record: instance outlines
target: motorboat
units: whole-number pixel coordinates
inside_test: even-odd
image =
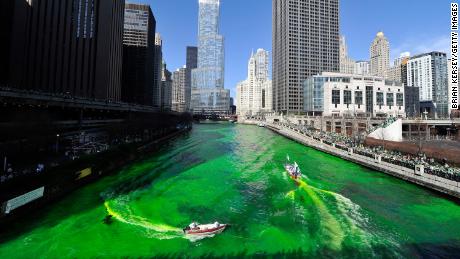
[[[258,126],[261,127],[265,127],[265,124],[263,123],[258,123]]]
[[[293,163],[295,164],[290,163],[290,160],[288,155],[287,157],[287,162],[284,166],[286,171],[289,173],[290,177],[294,180],[300,179],[302,176],[301,170],[296,162]]]
[[[222,224],[218,222],[216,222],[212,224],[201,224],[194,222],[190,224],[190,225],[183,229],[184,234],[188,235],[205,236],[219,234],[223,232],[228,226],[228,224]]]

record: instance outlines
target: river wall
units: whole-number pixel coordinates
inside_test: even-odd
[[[58,167],[42,175],[30,176],[25,179],[20,179],[9,184],[2,185],[0,191],[0,228],[17,219],[18,218],[40,210],[43,207],[50,204],[64,196],[83,186],[98,180],[103,177],[118,171],[122,167],[134,162],[145,157],[160,148],[162,144],[187,132],[191,129],[191,125],[181,129],[177,129],[159,138],[152,141],[122,145],[101,153],[89,156],[67,164]]]
[[[274,132],[286,137],[297,142],[315,149],[367,167],[407,181],[460,199],[460,183],[425,173],[423,167],[417,167],[412,169],[383,161],[380,156],[370,157],[358,154],[353,152],[353,149],[344,150],[336,147],[335,144],[327,144],[306,135],[294,129],[282,127],[272,124],[266,124],[266,127]],[[252,125],[255,123],[246,123]]]

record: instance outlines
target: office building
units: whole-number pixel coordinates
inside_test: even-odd
[[[162,102],[162,91],[161,93],[162,86],[162,82],[163,58],[162,47],[163,45],[161,36],[158,32],[155,35],[155,39],[154,54],[155,52],[154,61],[154,73],[153,71],[154,80],[153,87],[154,85],[153,92],[153,106],[157,108],[161,108]]]
[[[407,84],[405,78],[407,79],[407,64],[410,58],[410,53],[406,52],[401,54],[399,58],[395,59],[393,66],[388,69],[386,73],[386,79],[391,81],[395,81]]]
[[[220,0],[199,0],[199,19],[198,42],[198,64],[197,68],[192,70],[192,84],[191,107],[194,114],[213,115],[217,115],[228,114],[230,106],[230,91],[224,88],[224,37],[219,33],[220,13]]]
[[[340,47],[339,51],[340,55],[340,73],[353,74],[355,69],[355,66],[356,62],[348,56],[348,50],[345,39],[345,36],[341,36],[340,39]]]
[[[161,108],[162,111],[171,111],[172,109],[172,89],[173,85],[172,76],[171,72],[167,69],[167,65],[166,65],[163,60],[161,78],[162,103]]]
[[[355,63],[354,74],[363,75],[370,75],[370,62],[368,61],[358,61],[356,62]]]
[[[9,48],[7,55],[2,51],[2,67],[8,62],[9,71],[2,71],[1,78],[8,77],[6,81],[10,87],[24,90],[85,98],[102,100],[119,101],[121,96],[121,85],[124,0],[38,0],[22,1],[2,1],[1,12],[6,12],[7,16],[2,16],[2,20],[10,24],[5,24],[7,38],[3,42],[5,48]],[[9,3],[15,5],[5,6]]]
[[[326,71],[339,72],[339,0],[272,0],[272,14],[273,78],[274,111],[286,113],[291,112],[301,112],[303,108],[303,82],[311,76]]]
[[[390,66],[390,47],[389,42],[385,36],[383,32],[378,32],[376,37],[372,43],[370,49],[370,68],[372,76],[385,77],[388,70]]]
[[[191,103],[191,99],[192,79],[192,70],[197,68],[198,66],[198,48],[193,46],[188,46],[186,49],[186,78],[185,91],[186,107],[187,111],[190,111],[191,107],[190,108]]]
[[[248,76],[246,80],[241,82],[237,85],[237,110],[236,112],[238,116],[249,116],[267,112],[272,112],[273,107],[272,104],[273,99],[272,96],[272,82],[269,78],[269,52],[259,48],[256,53],[252,53],[248,63]]]
[[[123,43],[123,77],[122,100],[125,102],[153,106],[154,88],[154,69],[155,47],[155,32],[156,22],[149,5],[141,4],[126,3],[125,8],[124,30]]]
[[[420,116],[420,92],[419,87],[407,86],[403,84],[405,91],[404,89],[405,95],[405,108],[406,114],[408,118],[416,118]]]
[[[378,77],[325,72],[320,75],[312,76],[304,82],[304,111],[311,115],[335,116],[368,117],[405,117],[404,88],[400,83],[395,82],[385,81],[382,77]]]
[[[447,54],[440,52],[431,52],[429,53],[421,54],[413,57],[408,61],[407,68],[407,76],[408,86],[419,87],[420,93],[421,111],[422,113],[427,112],[431,118],[447,118],[449,115],[448,82],[447,59]]]
[[[186,100],[186,82],[187,70],[185,65],[184,67],[176,70],[172,75],[172,110],[178,112],[184,112],[187,110],[187,106],[188,104]]]

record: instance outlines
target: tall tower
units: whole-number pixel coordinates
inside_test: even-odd
[[[383,32],[378,32],[376,37],[371,45],[370,50],[370,63],[371,75],[375,76],[384,77],[386,76],[386,73],[390,66],[390,47],[389,42],[386,38]]]
[[[123,42],[123,75],[122,100],[126,102],[152,106],[154,105],[154,83],[156,82],[154,79],[155,45],[156,22],[151,9],[149,5],[141,4],[125,3],[124,27]]]
[[[341,36],[340,39],[340,51],[339,49],[340,55],[340,73],[353,74],[354,72],[356,62],[349,57],[348,54],[348,48],[346,43],[345,36]]]
[[[303,108],[303,83],[309,77],[324,71],[335,72],[339,71],[339,0],[272,0],[273,56],[273,81],[274,109],[279,112],[300,112]]]
[[[259,48],[256,53],[252,53],[248,63],[248,76],[246,80],[241,82],[237,85],[237,114],[240,116],[253,115],[264,112],[272,112],[272,81],[270,80],[268,71],[269,67],[269,55],[268,51]]]
[[[153,99],[153,105],[156,109],[157,108],[161,109],[162,103],[162,74],[163,66],[162,62],[163,58],[162,49],[162,39],[160,34],[156,32],[155,37],[155,44],[154,49],[155,47],[154,70],[154,78]]]
[[[220,0],[199,0],[198,56],[198,67],[192,71],[192,89],[191,106],[194,114],[226,114],[229,112],[230,100],[230,91],[224,89],[224,40],[223,36],[219,34],[220,14]]]

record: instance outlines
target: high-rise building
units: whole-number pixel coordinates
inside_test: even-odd
[[[395,59],[393,66],[388,69],[386,73],[386,79],[388,80],[400,82],[402,83],[406,81],[404,78],[405,76],[407,80],[407,64],[410,58],[410,52],[406,52],[401,54],[399,58]]]
[[[176,70],[172,75],[172,110],[178,112],[184,112],[187,110],[186,89],[186,82],[187,70],[185,65],[184,67]]]
[[[126,3],[125,8],[124,30],[123,43],[123,77],[122,100],[126,102],[139,104],[153,106],[154,88],[154,69],[155,47],[155,34],[156,22],[149,5],[142,4]]]
[[[12,88],[95,99],[118,101],[121,96],[121,84],[123,25],[124,0],[41,0],[15,1],[2,1],[1,12],[8,12],[5,17],[3,13],[1,18],[7,21],[5,42],[9,45],[8,53],[2,57],[1,64],[9,63],[7,84]],[[14,4],[14,6],[3,6],[7,3]],[[4,77],[2,70],[0,77]]]
[[[272,35],[273,57],[273,83],[274,109],[279,112],[301,112],[303,108],[303,82],[309,77],[324,71],[339,72],[339,0],[272,0],[272,25],[273,31]]]
[[[403,84],[405,91],[405,109],[407,117],[411,118],[415,118],[419,116],[420,114],[420,91],[418,87],[408,86],[407,86]]]
[[[409,61],[407,67],[407,76],[408,86],[419,87],[420,92],[421,112],[428,112],[431,117],[437,117],[446,118],[449,114],[448,85],[447,56],[445,53],[437,52],[431,52],[429,53],[422,54],[412,57]]]
[[[154,81],[153,86],[154,84],[153,93],[153,106],[159,108],[161,108],[162,104],[162,91],[161,93],[162,85],[162,80],[161,82],[162,76],[163,64],[162,43],[162,39],[160,34],[156,32],[155,37],[155,43],[154,72]]]
[[[370,75],[370,62],[368,61],[356,61],[355,63],[354,70],[354,74],[363,75]]]
[[[340,47],[339,51],[340,55],[340,71],[341,73],[352,74],[354,73],[355,67],[356,62],[348,56],[348,49],[346,43],[345,36],[341,36],[340,39]]]
[[[248,63],[248,76],[246,80],[237,84],[237,115],[241,116],[254,115],[265,112],[271,112],[273,108],[272,105],[273,98],[272,97],[272,82],[269,78],[269,52],[260,48],[256,53],[252,53]]]
[[[198,42],[198,67],[192,71],[192,88],[191,107],[194,114],[227,114],[229,111],[229,106],[230,91],[224,88],[224,40],[223,36],[219,34],[220,12],[220,0],[199,0],[199,19]]]
[[[161,107],[162,111],[171,111],[172,107],[172,87],[173,85],[172,76],[171,72],[167,69],[167,65],[166,65],[163,60],[162,70],[161,79],[162,86],[161,84],[162,90],[162,105]]]
[[[386,73],[390,66],[390,47],[389,42],[386,38],[383,32],[378,32],[376,37],[372,43],[370,49],[370,65],[371,75],[375,76],[384,77],[386,76]]]
[[[185,89],[186,109],[188,111],[190,111],[191,107],[190,108],[191,103],[191,99],[192,79],[192,70],[197,68],[198,66],[198,48],[193,46],[188,46],[186,50],[186,85]]]

